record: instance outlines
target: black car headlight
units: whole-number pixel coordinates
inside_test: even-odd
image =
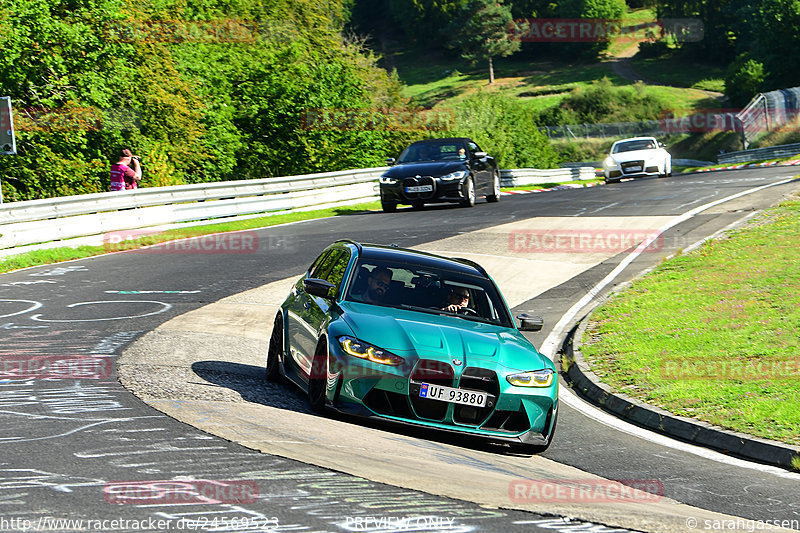
[[[508,375],[506,378],[509,383],[515,386],[526,387],[548,387],[553,383],[554,377],[554,372],[550,369],[545,369],[541,370],[524,372]]]
[[[396,178],[385,176],[381,176],[378,181],[382,184],[393,184],[397,183],[398,180]]]
[[[448,181],[452,181],[459,180],[465,177],[469,172],[462,170],[460,171],[456,171],[445,175],[440,177],[441,180]]]
[[[351,356],[381,364],[392,366],[397,366],[401,365],[406,361],[402,358],[378,347],[349,336],[342,336],[337,339],[344,352]]]

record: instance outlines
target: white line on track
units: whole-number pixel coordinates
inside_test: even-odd
[[[573,393],[562,387],[559,392],[559,400],[588,417],[612,428],[660,445],[726,464],[773,474],[784,478],[800,480],[800,474],[789,472],[777,467],[759,464],[731,457],[708,449],[685,443],[631,424],[607,413],[582,400]],[[721,204],[765,189],[791,182],[795,177],[787,177],[786,179],[744,191],[697,207],[675,218],[660,228],[626,257],[623,261],[565,313],[542,344],[540,352],[552,359],[555,357],[557,344],[582,309],[587,305],[657,239],[662,234],[677,225],[704,211]]]

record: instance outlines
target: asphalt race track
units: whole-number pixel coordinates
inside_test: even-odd
[[[516,311],[533,311],[545,317],[545,331],[530,337],[541,346],[564,314],[628,255],[614,249],[573,254],[558,250],[535,250],[523,238],[542,224],[572,230],[578,227],[607,232],[632,228],[655,230],[693,209],[748,191],[756,191],[708,208],[665,232],[654,253],[641,253],[603,292],[660,262],[662,258],[738,222],[799,188],[796,182],[764,187],[793,178],[789,168],[769,168],[646,179],[599,187],[503,197],[499,205],[480,202],[473,210],[450,206],[357,215],[287,225],[221,238],[201,249],[171,245],[0,274],[0,350],[5,374],[15,370],[19,377],[0,380],[1,449],[0,530],[100,531],[183,530],[226,531],[616,531],[748,530],[756,521],[800,520],[800,475],[661,440],[607,420],[573,396],[561,402],[558,433],[551,448],[540,457],[518,457],[475,443],[314,416],[294,388],[263,383],[264,335],[270,329],[275,310],[257,299],[268,286],[270,295],[278,294],[286,279],[298,276],[326,244],[340,238],[415,247],[476,258],[487,265]],[[653,481],[663,497],[627,504],[591,501],[521,501],[508,491],[507,479],[597,479]],[[424,478],[400,466],[415,448],[420,461],[433,461]],[[122,355],[121,374],[136,396],[118,382],[116,364]],[[485,501],[489,482],[506,490]],[[189,426],[160,412],[185,413]],[[158,481],[183,481],[183,493]],[[214,305],[231,306],[215,322]]]

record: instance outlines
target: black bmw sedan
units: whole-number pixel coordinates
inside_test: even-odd
[[[397,160],[391,158],[386,161],[392,167],[380,177],[380,191],[382,207],[385,212],[394,211],[399,203],[421,208],[425,203],[455,202],[467,207],[474,206],[477,197],[485,196],[488,202],[498,202],[500,193],[500,173],[495,159],[480,149],[475,142],[467,138],[445,138],[419,141],[407,147]]]

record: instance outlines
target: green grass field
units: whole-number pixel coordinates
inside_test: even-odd
[[[800,445],[800,261],[800,200],[795,198],[765,212],[726,239],[711,241],[693,253],[671,259],[599,308],[593,315],[581,348],[592,369],[602,380],[616,390],[679,415],[693,417],[736,431]]]

